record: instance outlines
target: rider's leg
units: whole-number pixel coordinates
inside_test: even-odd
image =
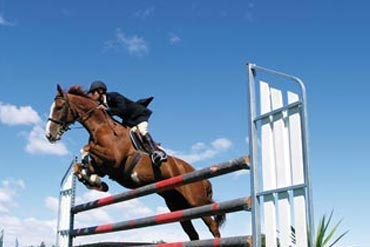
[[[143,139],[143,141],[146,145],[148,147],[148,151],[150,154],[154,164],[159,164],[167,159],[167,155],[165,151],[163,149],[159,148],[157,144],[156,144],[151,136],[148,131],[148,122],[144,121],[137,125],[137,127]]]

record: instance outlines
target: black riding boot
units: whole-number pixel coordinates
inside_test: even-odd
[[[153,140],[150,134],[148,132],[144,137],[143,135],[143,140],[146,145],[145,145],[148,150],[147,150],[150,154],[150,156],[154,165],[156,166],[160,166],[161,162],[167,160],[167,156],[166,152],[162,149],[158,147],[158,146]]]

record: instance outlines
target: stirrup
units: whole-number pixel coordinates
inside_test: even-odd
[[[153,152],[150,156],[153,164],[157,167],[159,167],[161,163],[167,160],[167,154],[165,152],[156,150],[156,151]]]

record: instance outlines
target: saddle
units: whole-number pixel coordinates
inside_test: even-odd
[[[136,150],[143,152],[147,154],[149,153],[144,146],[144,144],[140,134],[135,131],[131,129],[129,132],[130,133],[130,137],[131,141],[134,146]]]
[[[151,147],[144,141],[141,135],[138,131],[131,130],[129,131],[130,135],[130,138],[135,149],[146,154],[150,156],[153,164],[155,167],[159,167],[163,161],[167,160],[167,155],[164,149],[160,147],[160,144],[156,144],[155,147],[156,149],[153,153]]]

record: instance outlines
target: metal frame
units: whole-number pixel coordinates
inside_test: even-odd
[[[66,172],[63,177],[60,183],[60,189],[58,213],[57,233],[56,246],[61,246],[61,242],[67,235],[68,241],[68,246],[72,246],[73,239],[70,235],[70,229],[74,229],[74,215],[69,210],[74,207],[75,203],[76,189],[76,177],[72,173],[72,168],[73,164],[77,162],[77,155],[72,161]],[[62,223],[67,219],[69,223],[67,229],[63,228],[66,226],[62,226]],[[69,214],[65,214],[65,203],[69,204],[69,209],[68,207]],[[68,187],[68,179],[71,179],[71,182]],[[63,200],[68,200],[66,202]]]
[[[306,90],[303,81],[297,77],[262,67],[256,65],[248,62],[247,67],[248,79],[249,83],[248,87],[249,105],[249,127],[250,145],[251,179],[252,212],[252,219],[253,247],[261,247],[261,203],[260,199],[263,195],[275,193],[279,193],[283,191],[292,191],[295,189],[304,187],[306,190],[306,204],[308,228],[308,237],[310,242],[313,243],[313,237],[314,227],[313,214],[312,191],[311,179],[309,166],[308,147],[308,137],[306,99]],[[268,191],[262,191],[259,187],[260,183],[259,172],[261,165],[259,162],[258,133],[258,122],[265,118],[272,116],[288,109],[291,109],[300,105],[300,110],[301,121],[303,158],[304,172],[304,184],[297,186],[290,186]],[[261,72],[292,81],[298,85],[301,91],[301,101],[288,105],[265,114],[259,115],[257,114],[256,103],[256,72]]]

